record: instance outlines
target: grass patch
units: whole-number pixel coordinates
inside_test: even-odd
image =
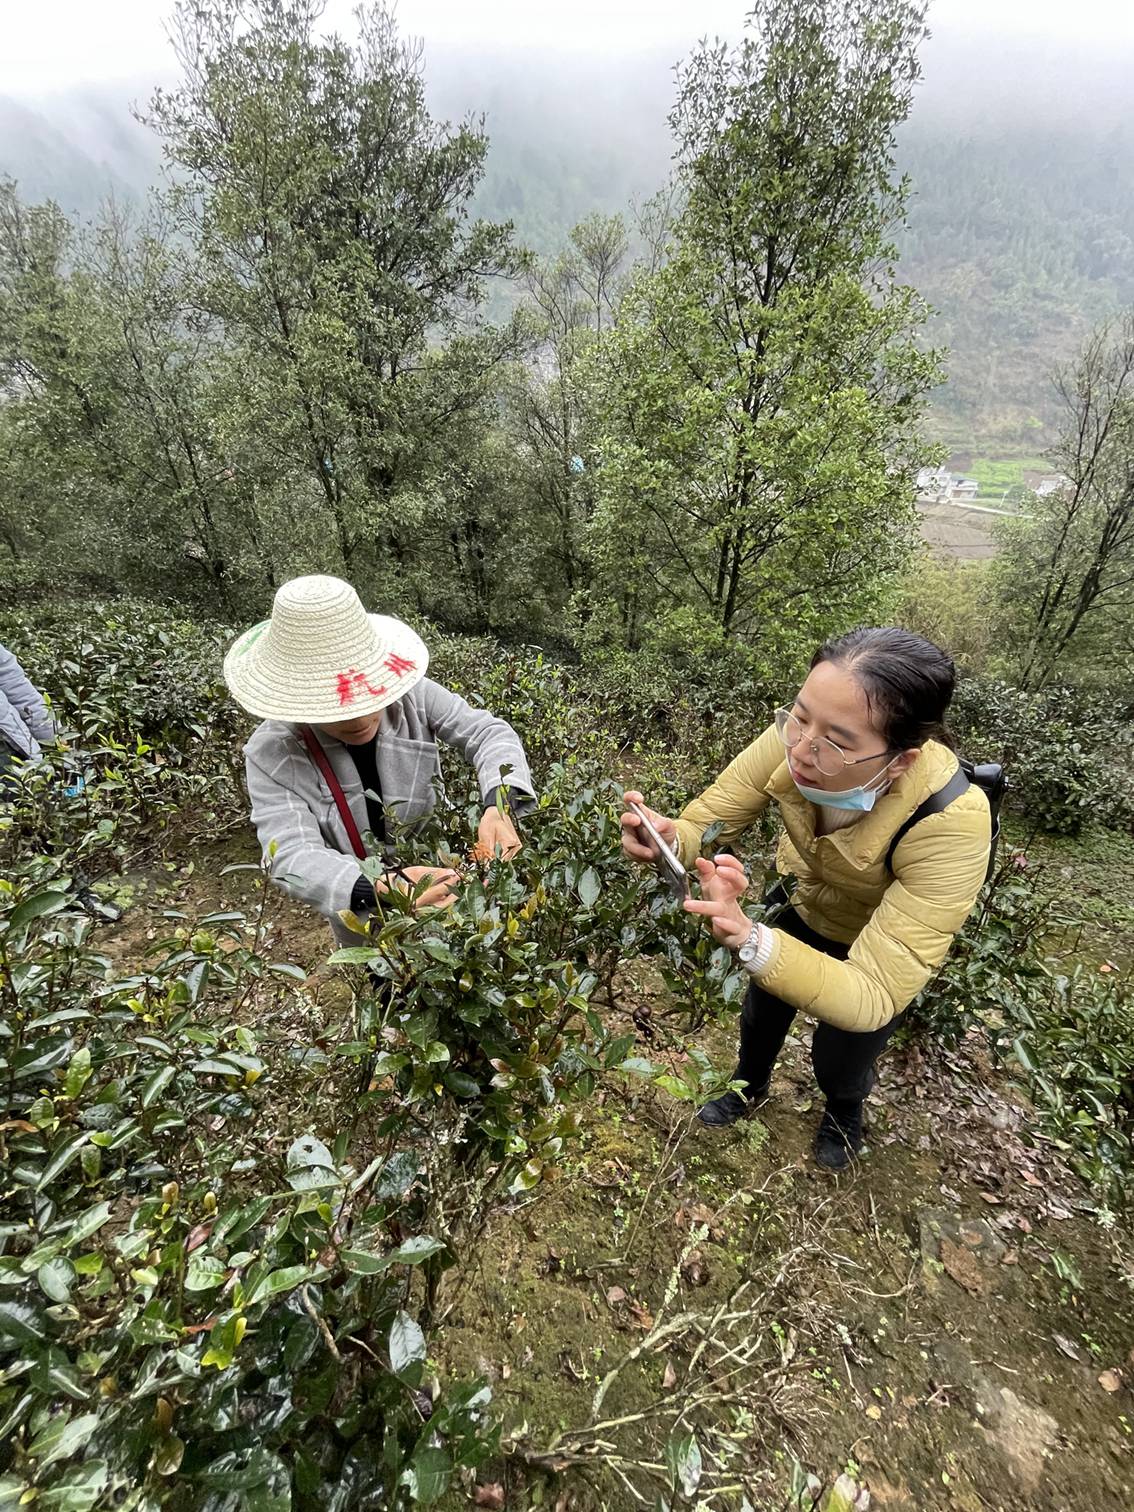
[[[1024,485],[1024,473],[1051,472],[1051,463],[1043,457],[1026,455],[1013,457],[995,456],[976,456],[966,461],[962,468],[960,460],[956,460],[951,464],[966,477],[977,479],[979,486],[979,497],[988,500],[999,500],[1007,490]],[[957,453],[958,458],[963,458],[964,453]]]

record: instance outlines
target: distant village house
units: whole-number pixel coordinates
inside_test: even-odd
[[[1061,475],[1050,475],[1040,479],[1035,488],[1035,492],[1039,498],[1060,492],[1070,487],[1070,480]]]
[[[975,499],[979,491],[979,484],[976,480],[963,478],[953,474],[944,466],[936,468],[922,468],[917,475],[916,488],[918,498],[933,502],[970,501]]]

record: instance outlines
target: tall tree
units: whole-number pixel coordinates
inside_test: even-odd
[[[1075,364],[1057,374],[1056,385],[1063,411],[1062,433],[1051,459],[1065,480],[1064,487],[1033,501],[1032,518],[1012,522],[1005,531],[1004,550],[994,572],[1007,618],[1015,624],[1019,674],[1025,688],[1040,689],[1104,638],[1130,668],[1134,622],[1134,310],[1115,323],[1104,325],[1088,340]]]
[[[512,438],[526,475],[530,525],[541,538],[551,571],[546,586],[547,595],[562,608],[586,579],[585,534],[593,506],[593,490],[584,463],[586,415],[579,370],[581,357],[600,341],[615,319],[622,266],[629,249],[622,218],[593,215],[572,230],[568,248],[556,257],[532,262],[526,273],[527,299],[525,309],[531,345],[530,360],[514,368],[509,393]]]
[[[263,557],[252,520],[239,518],[240,490],[216,448],[209,398],[215,350],[206,327],[184,320],[180,267],[158,227],[137,227],[110,205],[99,224],[78,235],[54,206],[25,207],[10,184],[0,185],[0,384],[7,392],[2,428],[10,461],[1,487],[5,499],[28,504],[22,529],[40,532],[39,564],[47,571],[90,571],[95,565],[113,580],[168,584],[179,575],[213,602],[230,603],[230,588],[244,569],[260,578]],[[18,555],[16,536],[8,532],[9,548]]]
[[[600,498],[591,543],[608,588],[595,597],[599,621],[616,604],[621,623],[608,628],[633,644],[669,606],[692,605],[724,634],[801,645],[832,625],[877,610],[879,587],[903,559],[914,534],[911,477],[921,450],[916,428],[924,394],[936,379],[936,360],[916,345],[925,310],[916,295],[896,282],[889,236],[903,214],[907,188],[893,172],[895,131],[909,110],[923,32],[923,6],[910,0],[759,0],[739,47],[702,46],[682,72],[671,122],[677,145],[678,206],[665,262],[638,277],[621,304],[618,326],[591,370],[599,425]]]
[[[452,128],[434,122],[426,108],[419,52],[399,38],[391,12],[378,3],[360,8],[358,45],[317,35],[318,0],[182,0],[177,11],[177,48],[185,80],[180,90],[156,95],[150,115],[178,177],[171,195],[182,225],[194,243],[199,265],[195,298],[201,310],[220,322],[241,369],[234,420],[257,444],[302,467],[315,484],[342,566],[409,571],[418,525],[426,512],[444,507],[438,489],[452,460],[448,446],[460,419],[485,401],[499,368],[516,350],[514,332],[489,327],[480,315],[486,280],[513,274],[517,264],[508,227],[469,220],[469,204],[482,175],[487,142],[479,121]]]

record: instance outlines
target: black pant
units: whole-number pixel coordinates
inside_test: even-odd
[[[818,1085],[830,1102],[861,1102],[874,1084],[874,1063],[900,1021],[900,1015],[875,1031],[857,1032],[841,1029],[826,1023],[817,1024],[812,1038],[811,1057]],[[742,1010],[739,1058],[736,1078],[756,1090],[768,1080],[797,1010],[762,988],[756,980],[751,981]],[[813,948],[838,959],[846,959],[850,946],[825,938],[810,928],[793,909],[787,908],[776,921],[776,927]]]

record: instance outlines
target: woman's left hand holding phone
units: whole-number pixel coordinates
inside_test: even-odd
[[[649,839],[641,835],[641,824],[638,816],[628,809],[621,817],[623,852],[632,859],[642,864],[653,864],[656,859],[655,850]],[[624,793],[624,802],[641,806],[660,835],[672,848],[676,848],[677,834],[675,821],[649,808],[641,794],[633,789]]]

